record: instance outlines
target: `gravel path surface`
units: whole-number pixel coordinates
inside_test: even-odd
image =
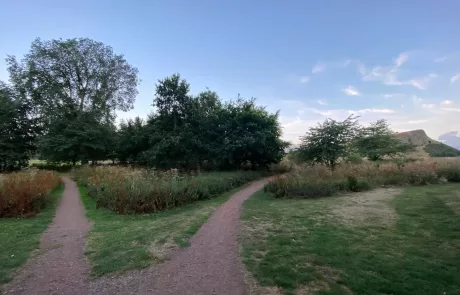
[[[252,184],[235,194],[225,203],[219,207],[191,240],[191,246],[175,252],[170,260],[161,265],[142,270],[132,271],[119,276],[103,277],[95,281],[90,282],[90,294],[173,294],[177,295],[186,294],[196,295],[200,294],[237,295],[248,293],[244,278],[237,240],[239,228],[239,220],[242,203],[267,183],[269,179],[265,179]]]
[[[85,241],[85,237],[90,225],[85,216],[85,211],[80,199],[78,189],[74,181],[64,177],[65,189],[52,224],[43,235],[41,240],[39,252],[27,262],[11,283],[5,286],[5,294],[25,294],[29,295],[38,294],[64,294],[68,295],[77,294],[89,294],[88,285],[89,266],[84,253]]]

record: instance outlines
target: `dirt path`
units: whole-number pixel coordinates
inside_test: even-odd
[[[254,183],[235,194],[225,203],[219,207],[191,240],[191,246],[176,252],[170,260],[161,265],[147,269],[130,272],[121,276],[105,277],[90,283],[91,294],[173,294],[177,295],[186,294],[213,294],[224,295],[229,294],[234,295],[247,294],[247,287],[244,281],[237,240],[239,225],[240,210],[243,202],[267,183],[268,178]]]
[[[52,224],[42,236],[39,253],[28,261],[11,283],[7,285],[5,294],[25,294],[29,295],[38,294],[64,294],[68,295],[77,294],[88,294],[88,283],[87,279],[89,272],[89,266],[84,255],[85,239],[86,234],[90,227],[90,223],[86,219],[84,209],[80,199],[78,189],[74,181],[64,177],[65,189]]]

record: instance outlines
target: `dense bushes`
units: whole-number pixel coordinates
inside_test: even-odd
[[[89,196],[97,200],[97,206],[107,208],[119,214],[142,213],[156,212],[175,207],[198,200],[211,198],[263,176],[267,172],[251,171],[219,172],[211,173],[203,173],[199,175],[183,175],[174,170],[163,172],[117,167],[101,167],[93,168],[85,167],[78,169],[74,172],[77,180],[87,186]]]
[[[37,214],[44,205],[46,196],[59,184],[60,180],[59,176],[56,173],[48,171],[28,171],[26,172],[22,172],[0,175],[0,217],[14,217],[18,216],[25,217],[31,216]]]
[[[350,191],[361,191],[380,186],[403,185],[422,185],[444,181],[460,182],[460,160],[451,158],[436,161],[430,160],[402,164],[394,163],[388,163],[378,164],[367,162],[359,165],[345,164],[332,171],[326,167],[321,165],[309,166],[305,165],[296,167],[292,172],[276,178],[265,187],[266,191],[273,193],[275,197],[282,198],[311,198],[329,196],[339,192]]]
[[[460,156],[460,151],[454,148],[442,143],[428,143],[424,148],[425,151],[432,157],[456,157]]]
[[[50,170],[60,172],[69,172],[71,169],[72,171],[73,165],[71,164],[62,164],[56,163],[58,164],[48,163],[32,163],[30,166],[30,167],[41,170]]]

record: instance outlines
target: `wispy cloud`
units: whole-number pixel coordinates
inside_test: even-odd
[[[312,72],[313,74],[325,71],[326,68],[326,64],[322,63],[319,63],[319,62],[312,68]]]
[[[455,83],[456,81],[460,79],[460,73],[457,73],[457,74],[451,77],[451,83]]]
[[[350,110],[347,112],[352,113],[358,114],[371,113],[375,113],[386,114],[395,113],[395,111],[394,110],[385,108],[386,109],[372,108],[368,108],[359,110],[354,111]]]
[[[434,59],[434,62],[439,63],[446,61],[448,58],[447,54],[446,56],[444,56],[438,57]]]
[[[424,123],[429,121],[427,120],[410,120],[406,123],[411,124],[419,124]]]
[[[299,78],[299,82],[302,84],[308,83],[310,81],[310,77],[308,76],[302,76]]]
[[[441,110],[451,112],[460,112],[460,108],[441,108]]]
[[[437,105],[433,104],[422,104],[422,106],[421,104],[422,108],[426,109],[430,109],[435,107]]]
[[[403,80],[398,77],[400,68],[406,63],[409,58],[409,53],[403,52],[396,57],[391,65],[385,66],[376,66],[367,71],[366,67],[362,64],[358,63],[358,70],[362,76],[363,81],[380,81],[386,85],[409,85],[419,89],[426,89],[431,81],[438,76],[433,73],[424,76],[413,78]]]
[[[322,100],[317,100],[316,102],[320,105],[328,105],[328,103],[326,101]]]
[[[426,76],[414,79],[409,80],[407,83],[408,85],[412,85],[414,87],[422,90],[427,88],[430,81],[437,77],[437,76],[438,75],[433,73]],[[402,82],[402,84],[407,84],[404,82]]]
[[[404,52],[400,54],[394,61],[395,66],[398,68],[404,64],[407,60],[408,58],[408,54],[405,52]]]
[[[449,105],[453,103],[453,101],[449,100],[444,100],[444,101],[440,103],[443,105]]]
[[[353,86],[349,86],[346,88],[342,89],[342,90],[346,95],[351,96],[360,96],[360,92],[355,88]]]

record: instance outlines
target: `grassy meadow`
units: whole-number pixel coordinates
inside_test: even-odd
[[[253,292],[261,294],[396,294],[401,295],[424,294],[460,294],[460,199],[460,184],[429,185],[400,188],[382,188],[367,192],[353,193],[328,198],[308,199],[276,199],[270,194],[261,191],[245,202],[242,218],[245,224],[240,239],[243,260],[252,278]]]

